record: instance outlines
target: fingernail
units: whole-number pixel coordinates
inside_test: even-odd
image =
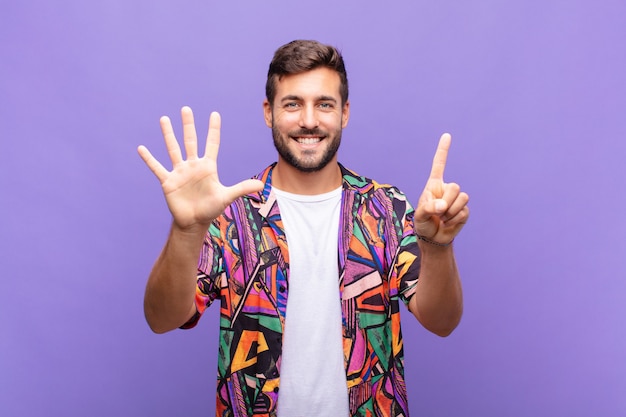
[[[441,211],[445,210],[446,205],[444,201],[440,200],[438,200],[437,202],[436,200],[435,207],[436,211],[440,212]]]

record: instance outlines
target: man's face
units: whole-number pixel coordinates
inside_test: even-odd
[[[342,130],[347,124],[349,116],[349,103],[341,103],[339,74],[329,68],[318,68],[300,74],[288,75],[277,81],[274,102],[270,103],[266,100],[264,104],[264,112],[266,124],[271,127],[275,146],[281,160],[303,172],[317,172],[334,160],[341,141]]]

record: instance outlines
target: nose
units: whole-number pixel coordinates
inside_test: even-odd
[[[313,106],[304,106],[301,111],[300,114],[299,127],[307,129],[313,129],[319,127],[319,121],[316,114],[315,110]]]

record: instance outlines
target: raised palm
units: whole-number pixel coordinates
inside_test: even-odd
[[[218,216],[233,201],[240,196],[262,189],[264,183],[250,178],[232,186],[223,186],[219,180],[216,160],[219,151],[221,122],[220,115],[215,112],[211,114],[204,156],[198,156],[198,144],[193,114],[189,107],[183,107],[181,111],[183,126],[183,137],[186,159],[183,159],[182,151],[174,134],[171,122],[167,116],[163,116],[160,120],[161,127],[165,142],[172,164],[172,170],[168,171],[150,152],[145,146],[140,146],[137,151],[148,167],[160,181],[167,204],[176,226],[184,230],[206,229],[209,223]]]

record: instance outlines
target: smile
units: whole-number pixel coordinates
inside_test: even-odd
[[[294,139],[299,143],[301,144],[310,145],[318,143],[323,139],[319,137],[295,137]]]

